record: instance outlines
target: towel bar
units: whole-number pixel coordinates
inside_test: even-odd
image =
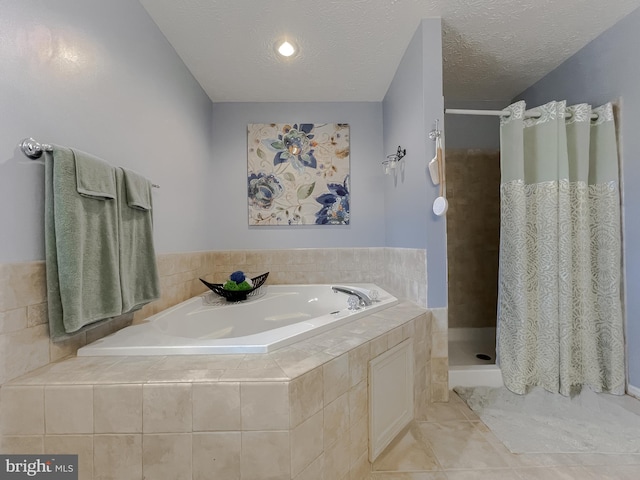
[[[46,144],[41,144],[31,137],[23,139],[20,143],[19,146],[21,150],[27,157],[32,159],[36,159],[40,158],[45,151],[49,152],[53,151],[52,145]],[[152,188],[160,188],[160,186],[156,184],[152,184]]]

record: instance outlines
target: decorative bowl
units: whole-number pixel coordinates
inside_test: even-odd
[[[223,288],[223,284],[216,284],[210,283],[200,278],[200,281],[211,290],[218,295],[224,297],[227,301],[236,302],[246,300],[248,296],[254,296],[258,294],[260,289],[265,282],[270,272],[267,272],[251,279],[253,284],[253,288],[246,290],[226,290]]]

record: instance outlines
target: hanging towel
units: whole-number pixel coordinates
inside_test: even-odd
[[[116,180],[118,193],[119,229],[121,294],[123,302],[123,313],[137,310],[147,303],[160,298],[160,289],[153,238],[153,231],[151,182],[139,174],[123,168],[117,168],[116,173]]]
[[[115,168],[100,159],[76,150],[54,146],[53,153],[45,156],[45,244],[50,334],[52,339],[60,339],[94,322],[122,314],[122,306],[118,254],[118,211],[116,197]]]

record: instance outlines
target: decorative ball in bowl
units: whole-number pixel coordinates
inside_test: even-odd
[[[238,271],[231,274],[228,281],[223,284],[218,284],[210,283],[200,278],[202,283],[215,293],[223,297],[228,301],[235,302],[246,300],[248,296],[253,296],[257,294],[260,288],[265,282],[270,272],[267,272],[251,279],[247,279],[243,272]]]

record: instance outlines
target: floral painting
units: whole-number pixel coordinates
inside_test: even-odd
[[[292,123],[288,124],[248,124],[248,191],[249,225],[348,225],[350,220],[350,155],[349,124],[326,124]]]

